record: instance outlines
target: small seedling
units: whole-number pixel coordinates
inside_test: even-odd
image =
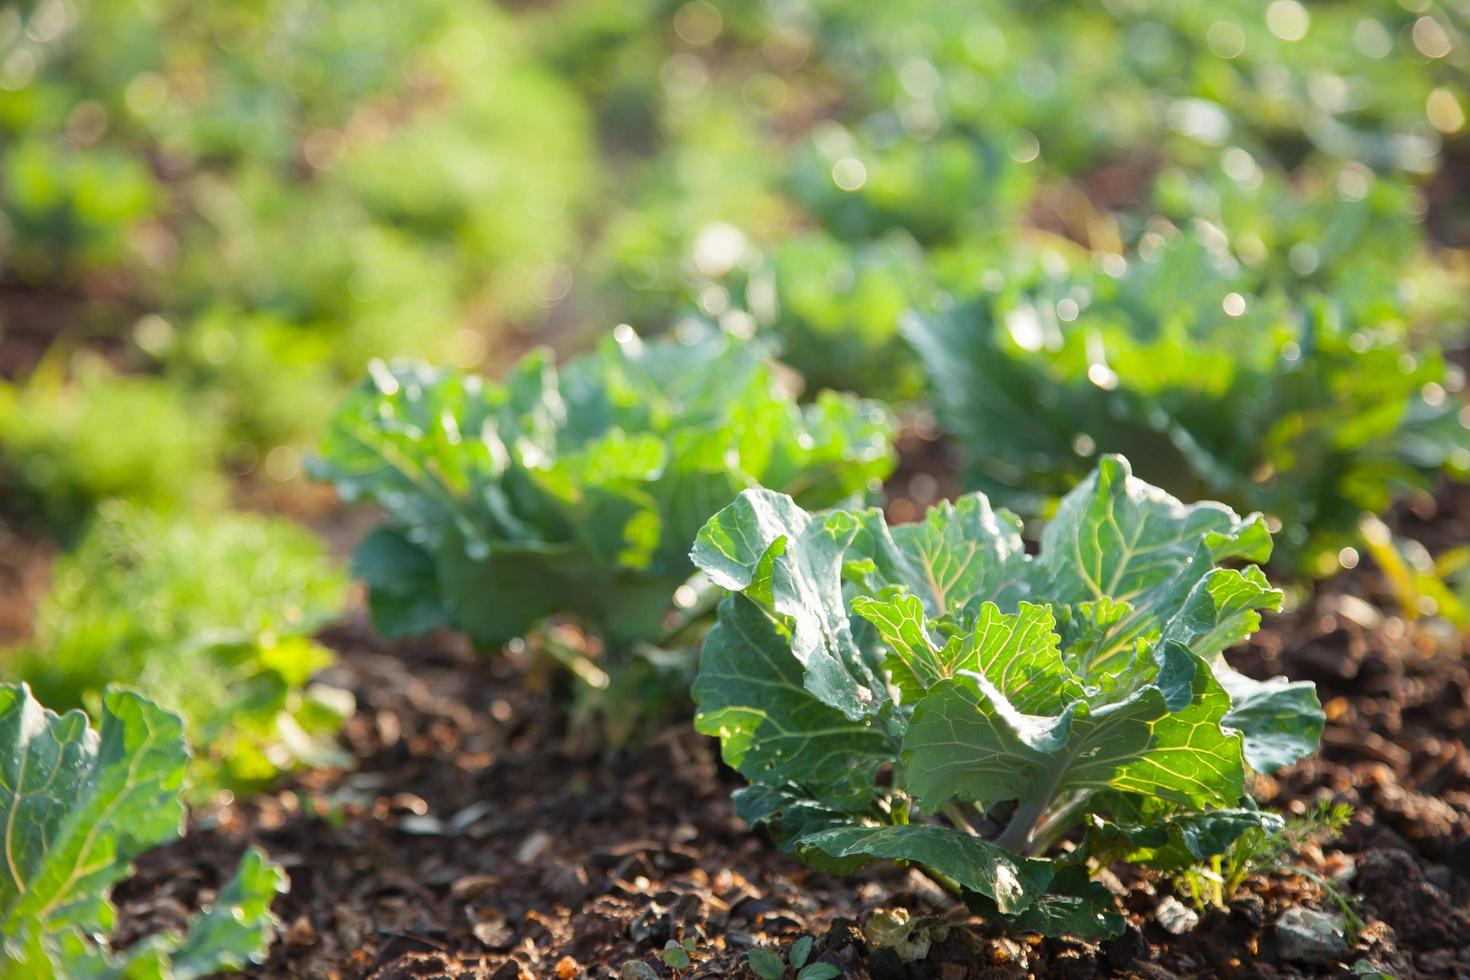
[[[1254,875],[1280,875],[1305,877],[1317,885],[1343,916],[1348,941],[1352,943],[1365,923],[1355,911],[1353,897],[1345,895],[1329,880],[1300,864],[1296,857],[1307,844],[1322,844],[1336,839],[1351,819],[1353,810],[1348,804],[1319,800],[1314,809],[1305,815],[1288,819],[1278,833],[1268,833],[1256,827],[1241,835],[1221,854],[1211,859],[1208,864],[1196,864],[1175,877],[1180,888],[1200,910],[1210,905],[1224,907],[1239,891],[1246,879]]]
[[[823,962],[809,962],[814,942],[812,936],[802,936],[793,943],[784,959],[779,952],[766,948],[756,948],[749,951],[747,961],[749,968],[762,980],[785,980],[790,970],[797,980],[831,980],[842,975],[841,967]]]
[[[660,959],[676,973],[690,967],[697,955],[697,945],[693,939],[686,938],[682,940],[669,940],[659,955]]]

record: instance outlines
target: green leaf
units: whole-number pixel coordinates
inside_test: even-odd
[[[909,704],[916,702],[934,685],[961,672],[981,673],[1009,698],[1015,708],[1024,713],[1037,713],[1057,704],[1059,699],[1081,695],[1081,685],[1062,658],[1051,607],[1021,602],[1016,614],[1004,614],[992,601],[981,604],[970,633],[951,636],[939,647],[926,629],[923,606],[914,595],[901,594],[888,598],[857,597],[852,603],[853,611],[873,623],[890,651],[884,665]]]
[[[1208,660],[1253,634],[1260,626],[1260,610],[1278,611],[1283,593],[1272,588],[1259,568],[1251,565],[1243,570],[1215,568],[1194,586],[1179,611],[1164,625],[1163,638],[1186,644],[1197,656]]]
[[[882,584],[901,586],[920,598],[931,618],[956,613],[977,597],[984,597],[1006,610],[1033,591],[1028,576],[1030,561],[1022,540],[1020,521],[1007,511],[993,509],[984,495],[970,494],[952,502],[943,501],[930,508],[922,521],[890,527],[877,518],[868,519],[861,534],[860,549],[869,555]]]
[[[852,827],[821,831],[801,839],[801,847],[815,849],[835,858],[846,858],[861,855],[874,858],[909,861],[945,874],[964,887],[993,901],[1002,913],[1009,914],[1025,909],[1046,889],[1052,878],[1050,862],[1021,858],[984,840],[954,829],[933,825],[901,825],[866,828]]]
[[[1087,940],[1110,938],[1122,934],[1127,920],[1118,910],[1114,896],[1105,886],[1089,879],[1085,870],[1074,865],[1063,868],[1056,875],[1046,893],[1025,909],[1010,918],[1017,928],[1049,936],[1068,935]]]
[[[1423,273],[1422,244],[1379,244],[1400,237],[1387,227],[1369,238],[1397,257],[1386,275],[1382,255],[1363,256],[1332,273],[1331,244],[1364,217],[1339,214],[1319,234],[1285,233],[1280,223],[1299,221],[1297,184],[1330,198],[1330,181],[1299,181],[1269,197],[1253,188],[1245,201],[1227,182],[1179,193],[1178,233],[1150,237],[1147,259],[1130,253],[1121,276],[1088,262],[1057,270],[1054,253],[1007,270],[1000,284],[977,290],[970,275],[944,312],[910,314],[901,327],[925,365],[940,422],[961,446],[966,485],[1032,515],[1046,513],[1052,501],[1086,476],[1094,450],[1127,454],[1141,467],[1140,476],[1179,496],[1219,498],[1243,512],[1261,511],[1282,529],[1282,563],[1314,577],[1333,573],[1339,548],[1353,545],[1358,514],[1382,511],[1397,496],[1463,475],[1470,458],[1470,438],[1457,400],[1437,397],[1458,383],[1427,324],[1441,321],[1443,312],[1407,316],[1397,284]],[[1224,248],[1223,242],[1267,242],[1264,254],[1286,255],[1294,245],[1317,250],[1324,262],[1308,278],[1282,262],[1239,260]],[[1363,303],[1365,281],[1380,283],[1374,301]],[[1000,278],[1005,264],[991,259],[986,279]],[[1055,314],[1062,301],[1079,308],[1065,320]],[[1324,208],[1371,208],[1334,200]],[[1380,202],[1400,189],[1374,188]],[[1203,221],[1194,206],[1213,200]],[[1239,316],[1223,312],[1240,300]]]
[[[115,958],[103,942],[116,917],[107,893],[129,872],[132,858],[181,834],[185,810],[179,796],[188,756],[181,719],[132,692],[110,688],[104,693],[101,730],[92,730],[79,710],[59,716],[39,706],[25,685],[0,685],[0,822],[5,827],[0,882],[0,974],[22,976],[199,978],[260,961],[277,922],[269,906],[288,884],[284,872],[256,848],[246,851],[236,875],[225,885],[213,906],[192,920],[186,937],[164,934],[148,937]]]
[[[1041,855],[1093,808],[1162,800],[1173,814],[1230,811],[1244,798],[1246,747],[1256,735],[1247,701],[1223,687],[1226,667],[1210,665],[1221,650],[1249,635],[1281,598],[1257,567],[1225,568],[1219,562],[1265,560],[1271,544],[1260,518],[1242,519],[1218,503],[1188,506],[1132,477],[1127,462],[1111,456],[1063,500],[1033,559],[1024,552],[1017,526],[976,496],[934,510],[919,524],[889,529],[878,511],[807,513],[786,496],[750,490],[708,521],[692,556],[715,585],[734,591],[707,641],[695,692],[700,730],[720,737],[725,758],[753,783],[738,796],[741,814],[769,827],[778,844],[813,865],[840,874],[877,858],[918,862],[967,889],[1031,928],[1099,936],[1115,934],[1122,922],[1104,890],[1073,872],[1054,890],[1047,885],[1062,868]],[[1008,813],[1008,824],[990,840],[968,832]],[[951,823],[910,822],[911,807]],[[1225,821],[1189,831],[1199,838]]]
[[[1221,731],[1219,724],[1230,703],[1206,671],[1197,672],[1192,699],[1181,711],[1171,712],[1161,689],[1150,683],[1120,701],[1108,702],[1073,701],[1055,715],[1030,715],[1019,712],[985,677],[970,672],[939,684],[918,704],[904,740],[903,761],[909,776],[908,787],[925,807],[934,810],[956,796],[990,805],[1007,800],[1045,804],[1070,791],[1112,788],[1175,799],[1190,805],[1229,805],[1244,792],[1239,737]]]
[[[784,961],[777,952],[757,946],[748,951],[746,955],[747,962],[751,970],[764,980],[783,980],[786,972]]]
[[[1292,764],[1314,753],[1318,748],[1325,723],[1325,716],[1313,684],[1309,682],[1292,682],[1280,677],[1260,682],[1233,670],[1220,661],[1214,666],[1214,673],[1230,697],[1231,706],[1222,723],[1241,733],[1246,761],[1257,771],[1268,773]]]
[[[96,932],[112,927],[114,912],[105,895],[129,871],[130,861],[143,851],[180,835],[185,811],[179,797],[188,756],[181,719],[131,692],[115,690],[104,695],[101,732],[92,731],[80,710],[57,715],[41,707],[25,685],[0,685],[0,813],[4,828],[4,862],[0,866],[0,933],[8,937],[33,936],[74,927]]]
[[[172,955],[172,969],[175,980],[185,980],[243,968],[250,963],[262,962],[277,920],[270,910],[275,897],[288,891],[290,881],[282,868],[270,861],[262,850],[252,846],[244,854],[235,875],[221,890],[214,904],[191,922],[187,935]]]
[[[843,975],[843,971],[841,967],[828,963],[818,962],[807,965],[798,972],[796,980],[832,980]]]
[[[734,595],[722,602],[717,623],[706,638],[693,694],[698,710],[694,724],[699,731],[720,737],[725,761],[754,781],[777,785],[793,782],[819,800],[843,806],[861,806],[872,797],[877,767],[893,756],[895,742],[882,727],[851,719],[820,701],[803,686],[801,665],[790,655],[790,640],[764,611],[746,598]]]
[[[787,959],[790,966],[794,969],[800,970],[807,963],[814,941],[811,936],[802,936],[793,943],[788,953]]]
[[[660,954],[660,958],[670,967],[676,969],[684,969],[691,965],[692,961],[688,950],[675,940],[669,940]]]
[[[839,512],[812,518],[787,496],[764,490],[749,490],[711,518],[698,535],[691,557],[717,586],[746,595],[785,623],[790,638],[778,652],[772,643],[772,656],[794,661],[801,671],[800,682],[821,704],[828,705],[854,720],[875,716],[888,701],[885,684],[866,659],[854,637],[842,591],[844,560],[864,517]]]
[[[833,874],[849,874],[871,862],[863,856],[837,859],[821,852],[799,847],[801,839],[817,831],[851,825],[857,818],[853,810],[823,805],[799,787],[792,785],[781,786],[757,782],[735,791],[733,798],[737,815],[752,827],[764,826],[782,852],[799,856],[803,861],[818,870]],[[870,822],[876,826],[884,814],[875,811]]]
[[[352,574],[368,586],[372,594],[370,610],[375,630],[386,639],[396,639],[429,632],[447,623],[451,614],[443,594],[433,558],[427,551],[411,542],[398,529],[383,527],[371,532],[354,551],[351,563]]]
[[[1223,505],[1205,502],[1189,506],[1132,476],[1128,462],[1120,457],[1104,457],[1095,472],[1065,497],[1041,537],[1039,593],[1055,601],[1077,605],[1105,600],[1128,611],[1098,634],[1080,669],[1086,675],[1117,669],[1131,654],[1133,641],[1151,633],[1154,637],[1220,561],[1232,558],[1261,562],[1270,557],[1271,541],[1260,515],[1243,520]]]
[[[1015,519],[992,510],[982,497],[972,497],[934,508],[923,523],[889,528],[877,510],[809,515],[787,496],[763,490],[749,490],[709,520],[697,538],[691,557],[717,586],[745,594],[789,625],[792,652],[805,670],[803,683],[822,701],[854,719],[878,715],[890,701],[886,686],[853,633],[843,582],[855,574],[870,597],[887,588],[901,588],[918,599],[928,616],[959,612],[978,592],[994,594],[1011,603],[1030,588],[1023,576],[1029,566]],[[886,614],[866,599],[864,607],[878,619],[913,619],[919,607],[900,598],[902,609]],[[898,684],[912,683],[899,671]]]
[[[1268,835],[1279,833],[1285,824],[1280,815],[1251,806],[1198,812],[1181,812],[1160,800],[1120,800],[1107,801],[1117,812],[1111,821],[1094,814],[1088,828],[1088,847],[1095,852],[1145,864],[1154,869],[1165,871],[1183,870],[1223,853],[1245,833],[1258,830]]]

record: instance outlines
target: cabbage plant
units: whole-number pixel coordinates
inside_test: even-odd
[[[1119,266],[1057,277],[1019,277],[941,313],[909,317],[903,329],[924,360],[941,422],[962,446],[968,484],[1033,513],[1084,477],[1100,453],[1119,452],[1136,461],[1143,477],[1183,497],[1215,497],[1243,510],[1260,510],[1281,533],[1283,565],[1314,575],[1333,571],[1339,550],[1354,543],[1360,514],[1381,511],[1402,494],[1435,487],[1440,476],[1470,473],[1470,432],[1461,398],[1462,374],[1446,362],[1436,343],[1395,320],[1360,320],[1325,296],[1292,302],[1283,292],[1253,289],[1257,280],[1229,255],[1192,236],[1159,236]]]
[[[315,475],[333,482],[344,501],[374,501],[389,518],[358,547],[352,568],[369,586],[373,622],[384,635],[396,637],[452,625],[488,647],[522,636],[555,613],[573,617],[615,649],[661,640],[678,591],[694,573],[686,549],[705,520],[744,488],[776,486],[813,506],[828,506],[862,496],[892,469],[891,416],[877,403],[823,391],[810,404],[799,404],[787,382],[759,351],[723,334],[646,343],[622,326],[596,351],[557,368],[543,350],[529,354],[499,383],[419,365],[374,363],[368,378],[340,409],[314,464]]]
[[[1215,856],[1248,829],[1278,832],[1280,817],[1257,810],[1247,794],[1249,772],[1271,772],[1313,752],[1324,721],[1312,684],[1248,679],[1225,664],[1220,653],[1250,635],[1281,598],[1255,564],[1268,558],[1272,541],[1260,514],[1244,518],[1216,502],[1187,505],[1132,476],[1126,460],[1109,456],[1060,506],[1041,534],[1039,554],[1028,554],[1017,518],[976,493],[931,509],[922,522],[890,527],[878,510],[806,511],[788,496],[765,489],[747,490],[700,531],[692,556],[715,584],[729,591],[703,649],[695,693],[698,729],[720,739],[724,758],[750,781],[737,795],[737,809],[750,823],[767,826],[781,846],[819,869],[844,873],[881,858],[912,863],[980,910],[1047,934],[1114,935],[1124,924],[1105,888],[1090,880],[1091,854],[1124,855],[1162,867]],[[1079,841],[1070,851],[1056,846],[1068,834]]]

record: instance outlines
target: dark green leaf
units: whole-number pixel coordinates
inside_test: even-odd
[[[908,861],[943,873],[964,887],[992,900],[1003,913],[1010,914],[1026,908],[1046,889],[1052,878],[1051,865],[1046,861],[1021,858],[984,840],[954,829],[933,825],[900,825],[867,828],[852,827],[821,831],[803,838],[800,844],[838,858],[865,855],[874,858]]]
[[[807,963],[814,941],[811,936],[802,936],[793,943],[787,957],[790,967],[800,970]]]
[[[832,964],[821,962],[816,962],[808,965],[800,970],[797,976],[797,980],[832,980],[843,975],[842,968]]]
[[[1011,922],[1021,930],[1037,932],[1048,936],[1069,935],[1086,940],[1110,938],[1122,934],[1127,920],[1118,910],[1114,896],[1101,884],[1088,878],[1085,869],[1070,865],[1058,872],[1047,891],[1026,909],[1010,917]]]
[[[786,972],[784,961],[778,953],[768,949],[758,947],[750,950],[746,953],[747,962],[752,971],[764,980],[783,980]]]

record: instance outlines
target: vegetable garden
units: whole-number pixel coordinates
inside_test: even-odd
[[[265,0],[245,5],[136,0],[20,0],[0,20],[0,978],[310,977],[833,978],[1470,976],[1470,11],[1461,0],[987,0],[758,0]]]

